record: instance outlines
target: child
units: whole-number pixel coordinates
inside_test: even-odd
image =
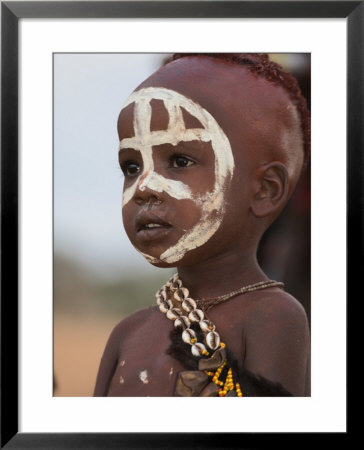
[[[306,315],[300,303],[285,291],[282,284],[268,279],[257,263],[256,254],[259,242],[264,232],[284,208],[297,182],[308,155],[309,141],[309,113],[295,79],[263,54],[189,54],[174,56],[173,60],[144,81],[128,99],[119,116],[118,127],[120,142],[119,160],[125,179],[122,210],[125,229],[132,244],[152,264],[158,267],[177,267],[178,273],[156,293],[157,305],[138,311],[118,324],[112,332],[101,360],[94,396],[310,396],[309,332]]]

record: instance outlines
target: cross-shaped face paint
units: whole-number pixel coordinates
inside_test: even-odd
[[[143,164],[143,169],[132,184],[125,189],[123,196],[123,207],[129,203],[138,190],[142,191],[147,188],[158,193],[164,192],[176,199],[190,199],[201,208],[201,219],[173,245],[156,258],[142,253],[148,261],[153,263],[164,262],[170,264],[180,261],[187,252],[201,246],[211,238],[220,226],[224,211],[224,189],[232,177],[234,168],[234,161],[229,140],[212,115],[198,104],[173,90],[162,88],[148,87],[135,92],[127,99],[124,108],[134,103],[134,137],[121,139],[120,149],[134,149],[141,153]],[[215,156],[215,177],[214,186],[212,190],[202,195],[197,195],[192,192],[189,186],[181,181],[166,178],[154,169],[153,153],[159,150],[155,147],[164,144],[178,145],[181,141],[187,143],[192,141],[210,142]],[[169,117],[168,126],[166,130],[151,131],[152,108],[151,100],[162,100]],[[200,122],[203,128],[186,128],[181,107]]]

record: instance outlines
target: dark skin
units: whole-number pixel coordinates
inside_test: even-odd
[[[174,62],[160,69],[139,87],[161,87],[174,90],[191,99],[210,112],[224,131],[230,142],[235,162],[234,176],[225,193],[225,212],[219,230],[203,245],[189,252],[176,264],[183,284],[189,289],[191,298],[207,298],[222,295],[249,284],[268,279],[259,266],[256,259],[257,247],[262,234],[283,209],[297,181],[303,161],[303,147],[298,114],[284,90],[261,78],[254,77],[245,67],[207,57],[188,57]],[[214,307],[206,313],[240,366],[271,381],[279,383],[294,396],[310,396],[309,363],[309,333],[306,314],[298,301],[278,287],[238,296]],[[185,370],[181,363],[167,354],[173,323],[160,312],[157,305],[137,312],[117,325],[109,338],[101,363],[95,389],[95,396],[173,396],[178,372]],[[199,221],[201,213],[190,199],[178,200],[163,192],[157,192],[148,188],[143,190],[137,189],[132,200],[123,207],[124,226],[131,242],[142,252],[157,257],[177,241],[186,230]],[[201,194],[212,188],[214,173],[214,155],[209,142],[195,141],[191,143],[181,143],[174,147],[166,145],[153,153],[154,168],[168,178],[183,181],[194,193]],[[169,229],[156,238],[140,235],[135,224],[141,210],[147,210],[169,222]],[[141,170],[143,161],[136,150],[121,150],[119,158],[126,176],[124,189],[133,182],[137,165]],[[129,106],[121,112],[118,123],[119,140],[133,136],[133,108]],[[152,129],[166,129],[167,123],[166,112],[160,103],[154,102],[152,106]],[[186,127],[194,127],[193,118],[185,117]],[[161,262],[154,264],[160,267],[173,267],[170,263]]]

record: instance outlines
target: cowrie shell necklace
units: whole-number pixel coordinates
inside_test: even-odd
[[[219,396],[235,396],[242,397],[243,395],[239,382],[234,382],[232,369],[227,364],[225,349],[225,344],[222,342],[214,324],[205,317],[204,310],[212,306],[235,296],[241,293],[245,293],[276,286],[281,288],[285,285],[272,280],[265,281],[244,287],[225,295],[211,299],[202,299],[197,302],[193,299],[189,297],[189,290],[183,286],[182,282],[176,273],[156,294],[157,303],[161,312],[165,314],[167,318],[173,321],[176,328],[182,329],[182,340],[191,346],[191,353],[196,357],[206,356],[199,360],[199,367],[211,381],[207,388],[211,390],[211,385],[216,387]],[[191,372],[183,372],[179,374],[179,379],[176,389],[177,395],[181,395],[181,390],[184,384],[183,381],[186,374],[191,378]],[[203,334],[203,342],[198,342],[196,332],[191,327],[192,323],[197,323]],[[207,370],[212,367],[215,371]]]
[[[182,282],[176,273],[156,294],[157,303],[161,312],[165,314],[167,318],[173,321],[176,328],[182,328],[182,340],[191,346],[191,351],[194,356],[209,356],[211,351],[216,350],[220,345],[220,336],[216,331],[216,327],[210,320],[206,319],[203,311],[198,308],[196,301],[189,297],[189,292],[187,288],[183,287]],[[204,342],[198,342],[196,333],[190,327],[193,322],[198,324],[204,336]]]
[[[191,351],[194,356],[209,356],[211,351],[215,351],[220,346],[221,340],[214,324],[209,320],[205,318],[204,311],[217,304],[233,297],[237,295],[273,287],[283,288],[285,284],[273,280],[263,281],[243,287],[228,294],[209,299],[202,299],[197,302],[193,299],[189,297],[189,290],[183,286],[178,274],[174,274],[168,281],[156,294],[157,303],[161,312],[165,314],[169,320],[174,321],[174,327],[182,327],[182,338],[184,342],[191,345]],[[190,327],[193,322],[198,324],[204,336],[204,342],[198,342],[196,334]]]

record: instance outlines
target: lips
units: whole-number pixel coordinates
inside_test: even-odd
[[[136,230],[138,238],[142,240],[152,240],[157,239],[166,235],[171,229],[171,224],[166,221],[159,216],[155,214],[148,211],[139,213],[136,220]]]

